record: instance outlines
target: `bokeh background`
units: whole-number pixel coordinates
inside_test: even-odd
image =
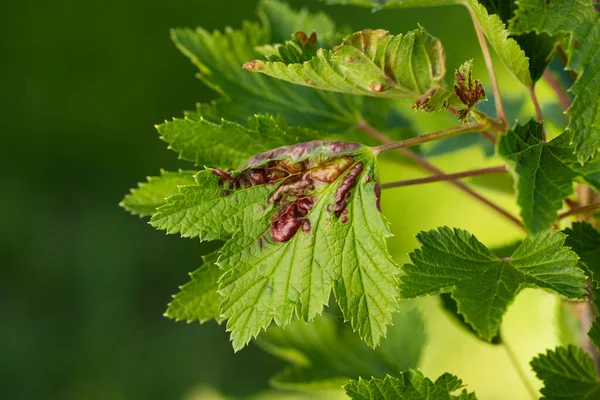
[[[99,2],[23,0],[3,3],[0,42],[0,77],[2,140],[0,153],[0,399],[182,399],[219,397],[247,398],[267,389],[268,379],[285,364],[253,345],[234,355],[223,326],[176,323],[161,316],[170,298],[211,245],[164,235],[117,206],[130,187],[163,169],[187,168],[159,139],[153,126],[216,96],[194,78],[195,68],[170,43],[169,28],[201,26],[212,30],[240,26],[242,19],[255,19],[256,0],[136,0]],[[389,248],[400,264],[416,244],[415,233],[444,224],[469,229],[489,246],[504,246],[520,236],[518,230],[444,183],[385,192],[383,206],[395,233]],[[457,374],[484,399],[520,399],[525,393],[504,350],[473,340],[441,312],[435,298],[421,302],[430,335],[421,368],[433,378],[446,370]],[[468,58],[475,58],[476,68],[485,76],[476,40],[467,12],[459,7],[391,11],[372,15],[367,9],[325,6],[315,1],[290,0],[292,6],[326,10],[339,23],[356,28],[385,28],[397,34],[422,24],[445,44],[450,72]],[[506,317],[505,336],[511,339],[525,369],[529,358],[558,340],[552,324],[555,298],[536,292],[523,292]],[[477,147],[433,159],[436,163],[453,171],[498,164]],[[514,107],[527,110],[523,93],[498,63],[503,88]],[[418,176],[415,169],[384,162],[382,181]],[[486,193],[514,211],[511,197],[491,189]],[[422,117],[421,126],[428,126],[427,117]]]

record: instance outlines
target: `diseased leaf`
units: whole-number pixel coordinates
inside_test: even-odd
[[[357,95],[382,95],[390,97],[416,98],[433,88],[440,87],[446,70],[444,49],[439,41],[420,28],[403,35],[394,36],[383,30],[365,30],[355,33],[344,39],[343,43],[332,50],[319,49],[315,57],[306,62],[300,63],[266,62],[255,60],[244,64],[244,68],[290,82],[301,85],[314,87],[319,89]]]
[[[383,379],[373,378],[369,380],[361,379],[352,382],[345,386],[346,392],[351,399],[358,400],[450,400],[454,399],[469,400],[476,400],[475,393],[468,393],[465,388],[457,395],[450,394],[460,389],[463,385],[461,380],[455,376],[447,373],[443,374],[434,382],[418,371],[412,369],[402,373],[399,378],[388,376]]]
[[[338,34],[335,24],[328,15],[322,12],[310,13],[307,9],[293,10],[287,3],[275,0],[261,0],[258,9],[258,14],[263,26],[270,34],[270,39],[271,43],[283,43],[289,40],[291,34],[298,32],[303,32],[309,35],[314,31],[317,35],[318,43],[323,46],[336,44],[330,40],[338,40]]]
[[[170,172],[161,170],[161,175],[157,177],[148,177],[146,182],[138,184],[138,188],[131,189],[130,193],[126,195],[120,205],[122,207],[133,214],[138,215],[141,217],[151,215],[155,212],[157,208],[165,204],[165,199],[171,195],[176,194],[179,186],[189,185],[194,183],[194,171],[186,171]]]
[[[397,289],[395,274],[397,269],[387,252],[385,238],[390,235],[386,222],[378,209],[378,189],[375,157],[370,149],[355,143],[314,141],[280,148],[252,157],[241,170],[230,175],[219,170],[205,170],[196,175],[197,185],[183,187],[151,219],[152,225],[169,233],[179,233],[185,237],[198,237],[203,240],[232,238],[221,249],[218,263],[225,271],[219,283],[219,290],[225,297],[220,309],[231,335],[235,349],[240,349],[274,320],[279,325],[288,325],[295,315],[308,322],[321,313],[329,298],[332,287],[344,316],[371,347],[379,343],[396,307]]]
[[[582,299],[585,295],[585,274],[575,266],[578,259],[577,255],[568,248],[563,246],[566,236],[559,232],[548,231],[532,236],[528,236],[508,258],[500,258],[495,255],[472,235],[465,231],[443,227],[436,230],[418,233],[417,238],[423,246],[409,255],[413,264],[405,264],[402,269],[404,274],[401,278],[401,294],[404,299],[450,291],[458,306],[458,311],[481,337],[490,341],[497,335],[504,314],[516,296],[523,288],[530,287],[548,289],[571,299]]]
[[[190,274],[191,281],[180,287],[180,292],[173,296],[173,300],[168,306],[165,316],[178,321],[183,320],[189,322],[198,321],[201,323],[214,319],[221,321],[219,310],[219,305],[223,298],[218,292],[218,280],[222,273],[216,263],[218,254],[215,252],[203,257],[203,265]]]
[[[486,99],[485,91],[479,81],[472,78],[472,59],[462,64],[455,73],[454,90],[456,94],[461,101],[463,105],[458,111],[459,120],[464,121],[468,121],[468,114],[479,102]]]
[[[518,33],[526,33],[531,32],[546,33],[550,35],[554,35],[558,33],[568,33],[572,31],[581,24],[584,24],[595,18],[593,0],[520,0],[514,3],[517,5],[509,25],[511,32]]]
[[[521,208],[521,217],[528,230],[534,234],[550,227],[557,217],[557,211],[561,209],[563,199],[569,196],[573,190],[573,183],[575,179],[582,180],[596,188],[600,188],[600,158],[592,160],[582,167],[579,163],[567,132],[547,143],[542,140],[542,124],[530,119],[528,123],[516,126],[500,137],[497,147],[498,154],[506,160],[514,177],[518,203]]]
[[[388,8],[429,7],[436,6],[460,4],[466,6],[477,21],[490,44],[500,59],[512,74],[526,86],[531,87],[533,83],[529,71],[529,61],[525,54],[514,39],[509,37],[509,33],[504,24],[498,15],[488,13],[485,6],[481,4],[476,0],[362,0],[323,0],[328,4],[349,4],[366,7],[370,7],[377,10]]]
[[[540,355],[532,360],[531,365],[536,374],[544,383],[544,388],[541,388],[542,398],[548,400],[589,400],[598,399],[600,395],[600,388],[593,360],[589,356],[584,350],[575,346],[571,345],[567,347],[558,347],[554,351],[550,350],[545,354]]]
[[[271,384],[277,387],[289,389],[328,388],[338,388],[352,378],[357,379],[361,376],[385,377],[385,375],[399,376],[400,371],[416,367],[420,357],[425,338],[424,322],[417,308],[404,308],[393,315],[393,323],[389,328],[386,337],[376,349],[369,348],[351,329],[348,325],[342,324],[332,316],[325,314],[316,318],[309,324],[297,320],[285,328],[271,327],[259,339],[257,343],[268,352],[293,364],[272,379]]]
[[[169,143],[169,147],[180,154],[180,158],[199,164],[206,164],[225,169],[239,168],[245,161],[253,155],[273,148],[309,140],[315,138],[317,134],[307,129],[286,126],[285,122],[280,119],[276,121],[273,117],[257,115],[249,119],[247,126],[243,126],[223,120],[219,125],[210,122],[201,117],[196,120],[188,118],[182,119],[174,119],[157,127],[162,139]]]

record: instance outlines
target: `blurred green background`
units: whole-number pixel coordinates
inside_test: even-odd
[[[210,387],[226,395],[245,398],[268,387],[268,378],[285,365],[253,345],[234,355],[223,326],[174,323],[162,316],[172,293],[187,279],[187,273],[197,267],[208,246],[155,231],[142,220],[123,211],[117,205],[131,186],[162,169],[186,167],[158,138],[154,125],[194,107],[194,103],[216,97],[194,77],[195,69],[175,48],[169,40],[169,28],[199,25],[212,30],[228,26],[239,27],[243,19],[255,19],[256,0],[142,0],[90,2],[24,0],[2,4],[0,83],[4,140],[0,160],[2,181],[0,244],[0,397],[4,399],[178,399],[194,397],[198,387]],[[489,245],[504,245],[519,235],[516,230],[444,183],[431,186],[386,192],[383,205],[397,235],[390,243],[391,251],[400,263],[415,245],[414,233],[443,224],[469,229]],[[468,337],[460,340],[462,332],[440,313],[434,299],[422,302],[431,331],[423,369],[435,377],[446,369],[467,381],[470,389],[487,390],[488,398],[508,398],[498,390],[513,390],[517,399],[524,392],[502,351]],[[325,6],[314,1],[290,1],[292,5],[325,10],[339,23],[356,28],[385,28],[397,33],[416,28],[417,21],[442,40],[447,50],[449,71],[475,55],[475,66],[484,75],[476,40],[466,10],[459,7],[395,11],[373,14],[364,9]],[[534,306],[552,310],[553,297],[527,293],[520,297],[507,318],[517,321],[507,329],[518,339],[523,361],[555,339],[546,314],[539,320],[526,317]],[[435,160],[451,170],[498,164],[475,149]],[[386,163],[382,180],[395,180],[415,175],[415,170]],[[507,197],[489,192],[508,207],[515,207]],[[507,366],[505,375],[492,374],[492,366]],[[499,67],[505,87],[515,82]],[[509,91],[514,98],[521,96],[516,88]]]

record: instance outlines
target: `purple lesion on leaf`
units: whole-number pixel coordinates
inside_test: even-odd
[[[343,213],[347,215],[347,209],[348,201],[351,195],[351,191],[357,184],[357,179],[363,170],[364,164],[361,162],[357,162],[350,170],[343,179],[336,191],[334,199],[334,205],[328,206],[328,210],[333,213],[338,219]],[[347,222],[348,218],[344,217],[341,222]]]
[[[243,167],[243,169],[250,168],[262,165],[272,160],[277,160],[288,159],[292,162],[298,162],[309,158],[313,159],[320,157],[324,159],[332,157],[341,156],[354,152],[360,149],[362,145],[358,143],[335,141],[326,141],[316,140],[278,148],[259,154],[251,158]]]
[[[376,200],[376,206],[379,212],[381,212],[381,204],[380,200],[381,196],[381,187],[379,183],[377,182],[374,187],[374,192]]]
[[[307,226],[304,222],[307,222],[306,216],[313,208],[315,201],[312,197],[305,196],[294,202],[283,206],[280,209],[273,217],[270,227],[271,235],[274,241],[279,242],[287,242],[296,234],[301,226],[306,233],[305,225],[310,232],[310,221]]]

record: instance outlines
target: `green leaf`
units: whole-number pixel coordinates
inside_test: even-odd
[[[309,140],[314,138],[317,134],[307,129],[288,127],[282,119],[276,120],[272,117],[257,115],[249,119],[246,127],[224,120],[219,124],[212,123],[201,117],[197,120],[187,118],[183,119],[174,119],[157,127],[162,139],[169,143],[169,147],[180,154],[180,158],[199,164],[206,164],[225,169],[239,168],[245,161],[253,155],[273,148]]]
[[[161,170],[161,175],[157,177],[148,177],[146,182],[137,184],[139,188],[131,189],[130,194],[127,194],[120,204],[120,206],[135,215],[144,216],[152,215],[157,208],[165,204],[165,199],[171,195],[176,194],[179,186],[189,185],[194,183],[194,171],[186,171],[170,172]]]
[[[384,335],[396,307],[397,287],[395,276],[397,269],[387,252],[385,238],[390,235],[386,222],[378,210],[378,189],[375,157],[370,149],[354,143],[313,141],[270,151],[254,157],[239,171],[230,175],[218,170],[205,170],[196,175],[197,185],[180,187],[180,194],[170,197],[150,221],[152,225],[169,233],[179,233],[185,237],[198,237],[202,240],[231,238],[221,250],[218,264],[225,270],[218,287],[225,297],[220,314],[229,319],[227,324],[235,349],[240,349],[273,321],[279,325],[288,325],[295,315],[307,321],[321,313],[329,298],[332,287],[344,316],[370,346],[376,346]]]
[[[509,33],[499,16],[493,14],[489,14],[485,6],[481,4],[476,0],[361,0],[324,0],[329,4],[351,4],[366,7],[370,7],[376,10],[388,8],[429,7],[447,5],[461,4],[467,7],[480,26],[487,39],[499,58],[513,75],[526,86],[531,87],[533,83],[529,71],[529,62],[524,52],[519,46],[515,40],[509,37]]]
[[[596,316],[593,323],[588,332],[588,335],[593,344],[597,347],[596,348],[600,350],[600,317]]]
[[[388,330],[386,338],[382,340],[380,346],[375,349],[368,347],[351,329],[348,325],[342,324],[333,316],[326,314],[316,318],[308,324],[297,320],[285,328],[271,327],[260,337],[258,344],[268,352],[293,364],[271,380],[273,386],[289,389],[326,388],[338,387],[346,383],[349,378],[357,379],[361,376],[372,376],[383,377],[387,374],[399,377],[399,372],[417,366],[425,340],[425,331],[424,322],[418,309],[407,307],[394,314],[393,323]]]
[[[547,231],[526,238],[513,253],[511,257],[500,258],[495,255],[472,235],[465,231],[443,227],[436,230],[418,233],[417,238],[423,246],[409,255],[413,264],[406,264],[403,268],[404,274],[401,278],[401,293],[404,298],[410,298],[443,292],[450,292],[458,306],[458,311],[482,338],[491,341],[498,333],[502,318],[509,305],[523,288],[534,287],[551,290],[570,299],[582,299],[585,295],[585,276],[581,270],[575,267],[578,259],[577,255],[568,248],[563,246],[566,236],[559,232]]]
[[[202,323],[212,319],[215,319],[220,322],[219,304],[222,300],[222,296],[218,292],[218,280],[222,273],[216,264],[218,254],[215,252],[203,257],[203,265],[192,273],[190,273],[191,281],[180,287],[180,291],[174,296],[164,315],[177,321],[182,320],[189,322],[198,321]]]
[[[506,160],[514,177],[518,203],[521,208],[521,216],[525,225],[530,232],[535,233],[547,229],[557,218],[557,211],[561,209],[563,199],[569,196],[573,190],[573,183],[575,179],[582,180],[596,188],[600,188],[600,158],[590,161],[584,167],[579,163],[575,154],[568,133],[564,133],[548,143],[544,142],[542,138],[543,125],[531,119],[528,123],[516,126],[500,137],[497,147],[498,154]]]
[[[568,33],[572,31],[580,25],[586,23],[595,18],[594,4],[592,0],[518,0],[514,15],[509,24],[511,32],[519,33],[536,32],[541,33],[543,32],[552,35],[559,33]]]
[[[461,393],[457,395],[450,394],[456,391],[463,386],[462,381],[457,377],[447,373],[443,374],[434,382],[433,382],[419,371],[409,370],[402,373],[400,377],[396,378],[389,376],[383,379],[373,378],[369,380],[360,379],[352,382],[345,386],[346,392],[351,399],[358,400],[449,400],[453,399],[476,400],[475,393],[468,393],[464,388]]]
[[[580,257],[580,262],[584,264],[586,268],[591,274],[591,276],[594,280],[596,288],[600,288],[600,233],[593,226],[586,222],[574,222],[571,228],[566,228],[563,232],[568,235],[565,244],[570,247]]]
[[[217,124],[221,124],[221,118],[234,122],[244,124],[249,116],[256,114],[268,114],[282,116],[291,126],[302,126],[317,128],[321,131],[344,131],[357,123],[357,118],[364,106],[363,99],[351,96],[346,96],[335,93],[322,93],[313,89],[281,82],[259,74],[252,74],[240,68],[246,61],[263,56],[258,49],[271,44],[273,40],[288,40],[293,32],[297,32],[313,26],[319,38],[323,36],[319,29],[331,30],[331,26],[321,14],[313,15],[303,11],[296,13],[286,5],[273,1],[263,3],[261,14],[262,18],[268,26],[264,28],[255,23],[245,22],[239,30],[229,28],[222,32],[215,31],[211,33],[201,28],[195,30],[185,29],[173,30],[171,36],[177,46],[199,69],[199,78],[208,86],[220,93],[224,97],[209,104],[202,104],[196,111],[188,113],[188,117],[197,120],[201,116]],[[270,16],[279,14],[285,15],[285,25],[281,25]]]
[[[544,386],[541,390],[544,399],[551,400],[587,400],[598,399],[600,395],[600,388],[593,360],[589,356],[584,350],[578,347],[571,345],[567,347],[558,347],[554,351],[550,350],[545,354],[540,355],[531,361],[531,365],[537,376],[544,382]]]
[[[476,337],[480,339],[478,332],[474,330],[470,324],[466,321],[464,316],[458,312],[458,305],[457,301],[453,299],[451,293],[441,293],[439,296],[441,301],[442,309],[457,323],[468,332]],[[495,345],[498,344],[502,344],[502,339],[500,333],[499,333],[491,339],[490,343]]]
[[[421,27],[404,35],[390,35],[387,31],[367,29],[353,34],[346,38],[341,45],[331,50],[320,49],[315,57],[304,63],[265,62],[258,60],[251,61],[245,64],[244,68],[290,82],[319,89],[357,95],[381,95],[391,97],[415,98],[436,87],[440,86],[446,71],[444,50],[440,42],[429,34]]]
[[[570,48],[569,62],[566,68],[578,73],[578,78],[570,89],[575,97],[571,106],[568,111],[571,116],[568,130],[571,134],[578,161],[582,164],[590,162],[600,148],[600,108],[598,100],[598,93],[600,93],[600,17],[596,11],[596,17],[593,21],[578,26],[573,33]]]
[[[273,43],[283,43],[289,39],[291,34],[298,32],[302,32],[309,34],[313,32],[317,33],[318,42],[321,46],[328,45],[332,45],[331,40],[337,39],[338,36],[335,24],[328,15],[322,12],[311,13],[306,9],[294,10],[286,3],[274,0],[261,0],[257,11],[263,26],[270,34],[270,41]]]

